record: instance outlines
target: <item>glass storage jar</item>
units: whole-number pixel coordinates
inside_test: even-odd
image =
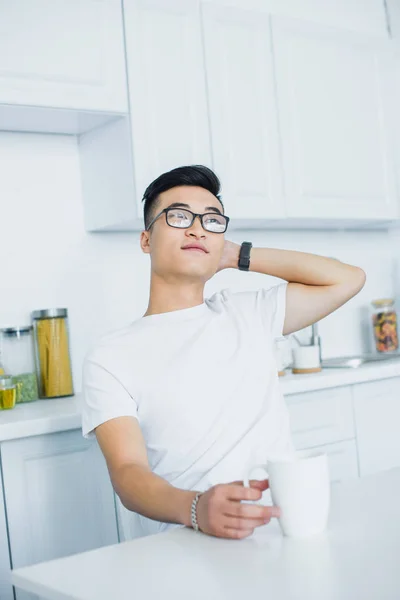
[[[33,333],[33,328],[30,324],[29,326],[13,327],[4,328],[0,329],[0,345],[2,361],[2,365],[6,374],[11,375],[16,386],[16,403],[27,402],[38,399],[38,389],[34,356]]]
[[[379,352],[390,352],[398,350],[398,335],[397,314],[394,305],[395,302],[393,298],[386,298],[372,301],[373,310],[372,315],[373,330],[376,350]]]
[[[34,330],[35,350],[39,388],[39,394],[41,398],[54,398],[74,395],[69,344],[68,312],[66,308],[56,309],[33,310],[32,315]]]
[[[11,376],[0,376],[0,410],[11,409],[15,407],[16,401],[16,386],[13,382]]]

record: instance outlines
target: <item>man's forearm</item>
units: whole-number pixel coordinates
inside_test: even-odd
[[[352,278],[357,267],[341,262],[335,259],[313,254],[295,251],[265,248],[253,248],[251,252],[250,271],[267,274],[278,277],[290,282],[301,283],[311,285],[332,285],[344,282],[346,280]]]
[[[190,526],[191,503],[197,492],[183,490],[176,488],[160,477],[141,465],[130,464],[121,467],[118,473],[114,475],[113,480],[114,489],[127,509],[138,513],[151,519],[163,522],[176,523]]]
[[[250,258],[250,271],[266,274],[283,279],[289,282],[301,283],[315,286],[320,285],[324,286],[342,283],[353,277],[358,268],[335,259],[297,251],[252,247]],[[233,243],[229,250],[229,267],[237,268],[240,246]]]

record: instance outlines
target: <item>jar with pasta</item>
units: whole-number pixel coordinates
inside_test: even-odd
[[[372,315],[372,320],[374,337],[376,350],[379,352],[393,352],[398,350],[398,333],[397,314],[394,305],[394,298],[388,298],[386,299],[379,299],[372,301],[373,310]]]
[[[69,343],[68,312],[66,308],[60,309],[45,309],[32,312],[34,331],[37,374],[39,385],[39,397],[44,398],[54,398],[74,395]]]

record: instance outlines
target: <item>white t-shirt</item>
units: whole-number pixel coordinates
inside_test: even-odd
[[[104,337],[86,356],[83,371],[83,436],[90,438],[97,426],[115,417],[130,416],[138,419],[146,444],[151,470],[178,488],[203,491],[214,485],[242,479],[250,466],[265,464],[267,459],[288,457],[294,450],[291,438],[288,413],[280,388],[273,346],[274,339],[282,336],[287,286],[286,282],[265,290],[234,293],[228,290],[220,291],[196,307],[142,317],[125,328]],[[172,525],[154,521],[131,513],[136,521],[131,530],[134,537],[164,530]]]

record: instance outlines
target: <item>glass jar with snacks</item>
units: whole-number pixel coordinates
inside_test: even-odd
[[[34,356],[33,333],[33,327],[29,325],[27,326],[2,328],[0,331],[0,345],[2,361],[2,365],[6,374],[12,376],[16,387],[16,403],[29,402],[38,399],[38,389]]]
[[[64,308],[59,309],[48,309],[33,311],[32,316],[34,329],[35,349],[37,369],[37,374],[39,385],[39,394],[41,398],[54,398],[74,395],[69,345],[68,311]]]
[[[376,349],[379,352],[392,352],[398,350],[398,335],[397,314],[394,305],[394,298],[385,298],[372,301],[373,310],[372,315],[373,330]]]
[[[16,401],[16,386],[13,382],[11,376],[0,376],[0,410],[11,409],[15,407]]]

